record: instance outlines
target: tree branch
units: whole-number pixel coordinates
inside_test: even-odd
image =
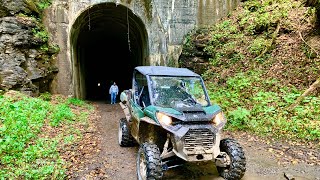
[[[306,90],[305,91],[302,95],[298,97],[296,101],[287,108],[287,110],[291,111],[292,110],[299,104],[300,104],[302,100],[317,88],[320,87],[320,77]]]
[[[310,47],[310,49],[314,51],[318,57],[318,52],[304,40],[300,31],[298,31],[300,37],[305,44],[309,47]]]

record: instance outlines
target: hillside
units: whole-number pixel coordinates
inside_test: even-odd
[[[249,131],[259,134],[277,138],[299,140],[312,142],[319,145],[320,131],[320,108],[319,88],[315,90],[297,106],[292,110],[288,108],[311,84],[315,82],[320,75],[320,60],[319,55],[320,49],[319,32],[315,26],[315,9],[303,5],[301,1],[279,0],[254,0],[242,2],[234,12],[214,26],[194,30],[186,37],[182,54],[179,62],[181,67],[187,67],[203,75],[209,89],[211,100],[221,105],[225,110],[229,120],[229,129],[233,129]]]

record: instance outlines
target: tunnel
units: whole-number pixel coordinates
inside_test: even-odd
[[[113,82],[117,83],[120,92],[126,89],[130,89],[132,85],[132,74],[134,66],[145,65],[149,65],[148,60],[148,42],[146,29],[144,24],[141,19],[137,16],[127,7],[119,4],[111,3],[102,3],[89,7],[78,16],[72,26],[70,34],[70,53],[72,66],[73,84],[75,97],[86,100],[103,101],[110,101],[109,89]]]

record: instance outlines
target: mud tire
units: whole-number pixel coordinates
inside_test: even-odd
[[[130,131],[127,120],[125,118],[121,118],[119,122],[118,138],[118,142],[120,146],[125,147],[130,147],[134,145],[134,139],[131,134]]]
[[[235,140],[234,139],[226,138],[227,139],[222,139],[220,142],[220,151],[222,152],[226,152],[230,158],[231,162],[230,166],[224,167],[217,167],[220,176],[228,180],[237,180],[241,179],[244,175],[246,170],[246,160],[244,152],[242,148],[239,143]]]
[[[160,156],[160,151],[156,144],[144,143],[142,144],[141,144],[139,149],[138,152],[136,164],[137,170],[137,179],[140,180],[157,180],[162,179],[163,175],[162,164]]]

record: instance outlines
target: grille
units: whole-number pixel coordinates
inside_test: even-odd
[[[190,129],[185,136],[185,144],[184,149],[189,152],[194,152],[194,150],[202,149],[203,150],[208,150],[212,148],[214,144],[214,134],[208,129]]]

